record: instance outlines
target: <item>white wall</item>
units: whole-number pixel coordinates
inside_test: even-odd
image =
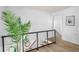
[[[0,7],[0,52],[2,48],[1,49],[2,43],[1,37],[3,34],[4,36],[6,31],[4,29],[5,25],[4,27],[3,22],[1,18],[2,14],[2,11],[6,8],[4,7]]]
[[[29,19],[31,22],[31,28],[30,32],[39,31],[52,29],[51,25],[52,27],[52,20],[50,19],[52,19],[49,13],[42,11],[40,11],[32,9],[25,7],[6,7],[9,9],[12,11],[14,11],[12,12],[16,14],[16,15],[21,17],[21,20],[23,23],[28,21]],[[0,20],[0,36],[1,38],[2,35],[6,35],[7,33],[5,30],[6,27],[5,26],[3,23],[4,22]],[[0,7],[0,15],[1,17],[1,12],[6,8],[4,7]],[[1,41],[2,43],[1,39],[0,37],[0,39],[0,48],[1,46]],[[6,42],[6,44],[7,44],[7,43]]]
[[[60,16],[60,17],[63,17],[61,19],[56,19],[61,22],[60,25],[63,25],[59,27],[62,27],[61,31],[62,39],[76,44],[79,44],[79,7],[72,7],[61,11],[53,13],[52,14],[54,17],[57,17]],[[71,15],[74,15],[75,16],[75,26],[66,26],[65,22],[66,22],[66,16],[71,16]],[[55,27],[55,24],[54,24]],[[62,22],[61,21],[62,21]],[[59,26],[59,25],[58,26]]]
[[[50,20],[51,18],[49,14],[49,13],[42,11],[35,10],[30,8],[24,7],[9,7],[9,9],[11,9],[16,15],[21,16],[22,20],[22,22],[27,22],[28,19],[29,21],[30,19],[31,23],[32,26],[30,31],[38,31],[51,29],[51,25],[52,27],[51,23],[52,24]]]

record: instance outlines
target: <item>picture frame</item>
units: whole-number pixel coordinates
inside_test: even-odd
[[[75,26],[75,16],[66,16],[66,25],[69,26]]]

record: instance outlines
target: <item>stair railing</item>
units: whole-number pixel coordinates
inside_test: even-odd
[[[27,34],[36,34],[36,40],[34,40],[31,44],[30,42],[29,48],[30,48],[35,44],[33,43],[37,42],[37,47],[33,49],[27,51],[31,51],[35,49],[39,50],[40,47],[38,45],[39,40],[38,42],[39,33],[47,32],[46,33],[46,38],[47,36],[46,40],[47,38],[47,44],[42,46],[41,47],[49,45],[48,40],[48,32],[53,31],[54,33],[54,37],[55,41],[51,43],[56,43],[56,30],[52,29],[54,30],[47,30],[34,32],[25,33],[24,35]],[[5,35],[7,36],[2,36],[2,50],[4,53],[5,49],[5,43],[4,45],[5,42],[4,41],[6,37],[9,37],[13,35]],[[24,53],[24,46],[22,48]],[[24,45],[24,44],[23,43],[23,45]]]

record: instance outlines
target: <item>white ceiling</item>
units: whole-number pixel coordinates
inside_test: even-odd
[[[48,12],[54,12],[62,10],[70,7],[71,6],[28,6],[28,8],[37,9],[35,10],[40,10]]]

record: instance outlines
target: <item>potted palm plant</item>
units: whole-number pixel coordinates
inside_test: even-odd
[[[23,23],[21,22],[21,18],[12,13],[12,11],[8,10],[6,10],[2,12],[2,16],[6,26],[7,26],[6,30],[8,31],[9,35],[11,35],[11,39],[12,37],[11,42],[12,40],[11,50],[17,52],[18,52],[18,44],[21,40],[21,39],[25,42],[23,43],[27,43],[27,34],[24,33],[28,33],[30,29],[31,25],[30,21],[26,22],[28,23]],[[24,34],[25,34],[25,35],[24,36]],[[12,50],[12,49],[13,49],[14,50]]]

